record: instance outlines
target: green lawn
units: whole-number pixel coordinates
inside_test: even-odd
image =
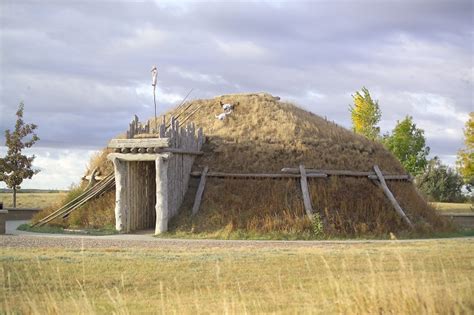
[[[384,313],[407,314],[440,314],[457,313],[474,313],[474,242],[468,239],[439,241],[366,243],[360,244],[320,244],[309,247],[264,246],[231,248],[215,248],[181,245],[152,249],[83,249],[79,248],[59,249],[36,248],[32,249],[0,248],[0,309],[0,313],[91,313],[118,314],[136,313],[187,314],[212,313],[222,314],[265,313],[346,313],[367,314]]]
[[[474,212],[474,205],[470,203],[448,203],[434,202],[430,204],[439,212],[452,213],[470,213]]]
[[[46,193],[17,193],[17,208],[44,208],[52,205],[56,202],[60,201],[67,193],[65,192],[53,192],[49,193],[45,192]],[[3,202],[4,207],[13,207],[12,193],[0,193],[0,202]]]

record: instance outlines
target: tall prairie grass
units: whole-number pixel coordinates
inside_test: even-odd
[[[109,191],[101,196],[90,201],[85,205],[71,212],[69,216],[65,217],[59,217],[48,223],[51,226],[56,226],[66,228],[75,228],[79,227],[84,228],[90,228],[94,229],[99,228],[103,228],[109,226],[115,226],[114,202],[115,198],[115,191]],[[72,188],[64,197],[58,200],[50,206],[46,208],[31,219],[33,223],[38,221],[60,208],[81,194],[84,190],[85,186],[83,185]]]
[[[324,220],[324,234],[314,235],[313,222],[307,218],[304,208],[299,180],[294,179],[276,180],[243,180],[208,178],[200,212],[195,216],[191,216],[192,201],[195,193],[195,188],[188,191],[188,195],[178,215],[171,220],[167,236],[176,236],[200,238],[222,238],[226,239],[245,238],[289,239],[305,239],[343,237],[386,237],[391,233],[400,234],[415,233],[419,235],[428,235],[434,232],[445,232],[454,231],[454,227],[446,220],[438,216],[433,210],[416,192],[410,183],[388,183],[416,226],[416,231],[409,231],[381,190],[375,189],[375,185],[368,179],[338,178],[334,177],[327,179],[309,179],[309,185],[313,208]]]
[[[474,281],[474,249],[472,241],[451,240],[410,243],[342,244],[327,244],[309,247],[261,246],[242,248],[206,248],[166,247],[159,249],[87,249],[73,248],[61,250],[55,249],[27,249],[1,248],[0,309],[2,313],[55,314],[73,313],[78,314],[111,313],[121,314],[138,313],[218,314],[267,313],[322,313],[368,314],[381,313],[408,314],[468,314],[474,311],[473,285]]]

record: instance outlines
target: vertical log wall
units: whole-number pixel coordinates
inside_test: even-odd
[[[169,218],[170,218],[177,214],[183,200],[188,187],[191,172],[195,157],[195,155],[172,153],[169,158],[168,167],[168,206]],[[170,147],[192,151],[200,151],[203,143],[203,138],[202,129],[199,129],[196,138],[195,135],[194,124],[189,125],[188,128],[180,128],[178,122],[172,118],[171,121],[171,126],[168,131],[168,135],[170,138]]]

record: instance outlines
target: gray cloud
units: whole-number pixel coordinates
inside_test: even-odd
[[[21,99],[25,101],[27,118],[40,126],[41,146],[100,148],[111,137],[124,130],[133,113],[146,118],[153,114],[152,102],[146,90],[150,83],[150,65],[159,64],[160,110],[165,111],[192,88],[197,89],[191,96],[196,98],[243,91],[267,91],[294,101],[308,109],[348,127],[350,123],[347,107],[351,102],[351,93],[366,85],[380,102],[383,112],[383,131],[391,130],[396,120],[410,114],[426,131],[433,154],[455,154],[454,148],[462,144],[460,133],[463,123],[458,118],[473,110],[473,1],[321,1],[272,4],[268,2],[187,2],[178,6],[170,2],[45,1],[39,2],[2,1],[0,13],[1,26],[0,41],[0,131],[12,126],[16,106]],[[420,102],[439,102],[443,104],[419,110]],[[451,113],[447,119],[433,111],[443,108]],[[435,126],[456,130],[451,135]]]

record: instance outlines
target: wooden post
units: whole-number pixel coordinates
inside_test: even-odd
[[[383,175],[381,171],[377,165],[374,165],[374,170],[378,178],[378,181],[375,181],[382,189],[387,197],[389,199],[396,211],[409,226],[413,229],[414,227],[413,223],[410,220],[406,215],[404,211],[399,204],[392,193],[389,189],[386,183]]]
[[[163,232],[167,231],[168,225],[169,212],[168,205],[168,164],[169,154],[162,154],[157,157],[155,161],[156,174],[156,203],[155,207],[156,215],[155,234],[159,234]]]
[[[115,199],[115,210],[116,230],[120,232],[126,232],[127,220],[128,205],[127,194],[127,162],[121,161],[117,158],[114,158],[113,160],[115,175],[115,184],[116,190]]]
[[[205,186],[206,180],[206,175],[208,171],[209,168],[206,166],[201,174],[201,177],[197,192],[195,198],[195,199],[192,210],[192,214],[193,216],[196,215],[199,210],[201,201],[203,194]]]
[[[313,215],[313,208],[312,208],[310,196],[308,186],[306,173],[305,169],[303,165],[299,166],[301,176],[300,180],[303,198],[305,210],[309,218],[312,219]]]
[[[133,164],[129,161],[122,161],[124,160],[120,161],[125,164],[126,164],[126,177],[127,175],[126,183],[127,183],[125,187],[126,187],[126,216],[124,232],[130,232],[131,228],[131,216],[132,208],[133,202],[132,204],[133,193],[130,187],[134,187],[131,184],[131,174],[133,166]]]
[[[164,138],[166,133],[166,125],[164,121],[159,127],[159,134],[160,138]]]

